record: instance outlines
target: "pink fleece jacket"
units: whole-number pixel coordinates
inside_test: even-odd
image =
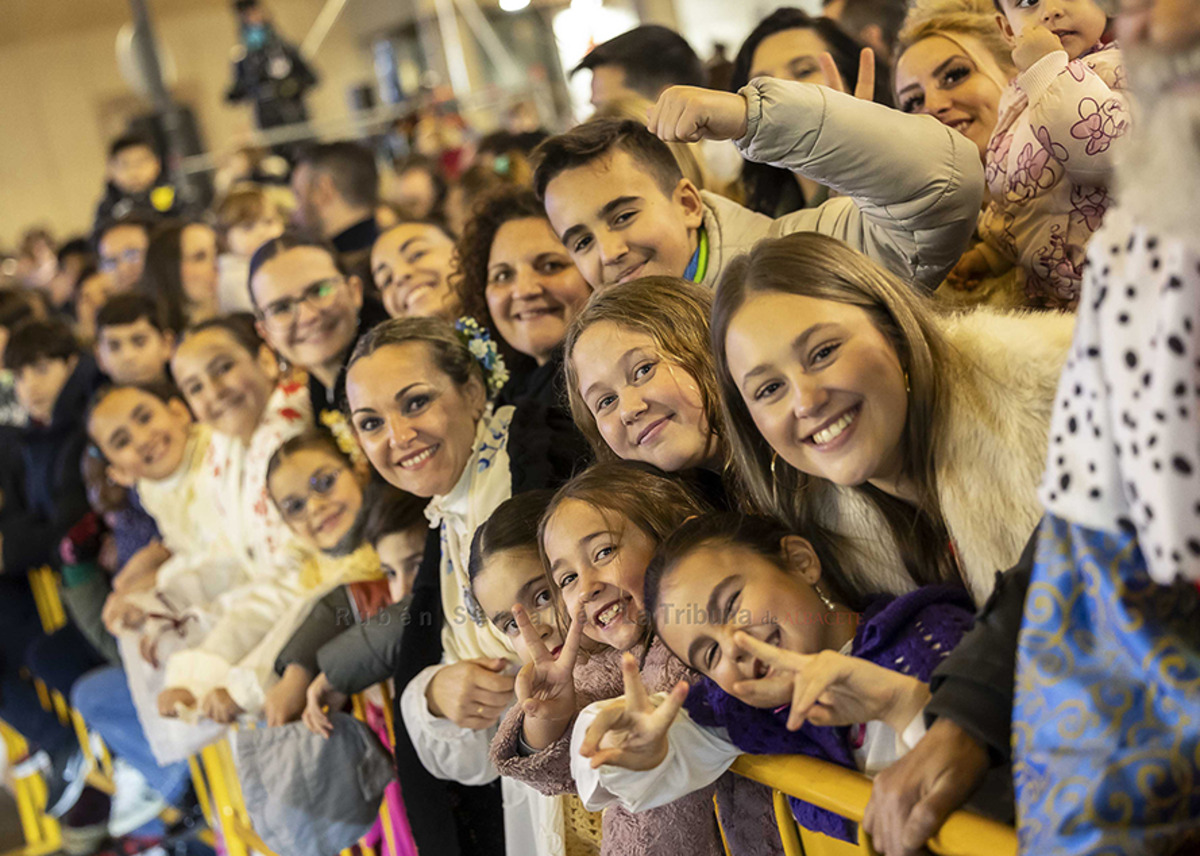
[[[665,806],[636,814],[614,807],[607,809],[603,817],[602,856],[724,856],[714,809],[714,788],[710,787],[691,794]],[[517,751],[525,714],[515,705],[501,723],[491,747],[492,758],[501,775],[515,778],[548,795],[577,792],[571,775],[569,754],[571,728],[554,744],[532,755],[523,756]],[[623,695],[623,685],[619,652],[607,649],[577,664],[574,675],[579,709],[593,702]],[[651,692],[669,691],[679,680],[697,677],[656,638],[645,655],[641,676]]]

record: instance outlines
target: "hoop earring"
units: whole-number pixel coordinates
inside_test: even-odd
[[[822,590],[818,585],[814,584],[813,587],[814,591],[818,596],[827,610],[831,612],[835,610],[835,604]]]
[[[778,453],[773,451],[770,467],[773,505],[777,508],[779,507],[777,478],[776,471],[776,462],[778,457]]]

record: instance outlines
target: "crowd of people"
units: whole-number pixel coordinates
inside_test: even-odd
[[[234,747],[253,819],[277,853],[327,856],[366,833],[384,790],[365,787],[369,759],[395,770],[392,856],[783,854],[771,791],[729,771],[739,754],[809,755],[874,777],[861,825],[792,797],[793,819],[808,830],[851,842],[865,831],[881,854],[915,854],[960,807],[1016,826],[1023,854],[1185,854],[1200,846],[1200,238],[1193,209],[1200,187],[1200,6],[1179,0],[912,0],[832,0],[823,18],[780,7],[757,26],[731,60],[705,67],[679,34],[640,26],[588,54],[596,116],[559,134],[519,128],[396,161],[351,140],[312,145],[286,166],[290,184],[248,168],[203,212],[184,205],[150,140],[131,135],[113,141],[93,234],[62,242],[31,229],[0,292],[0,716],[30,743],[18,770],[41,770],[71,853],[194,801],[187,759],[241,722]],[[126,772],[114,798],[88,785],[78,736],[41,706],[30,673],[66,696]],[[59,570],[67,627],[44,634],[25,574],[47,564]],[[381,682],[395,697],[394,740],[379,715]],[[341,713],[367,690],[365,722]]]

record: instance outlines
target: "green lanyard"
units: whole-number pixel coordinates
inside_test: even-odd
[[[699,232],[699,242],[695,262],[694,271],[690,271],[690,280],[695,283],[699,283],[703,281],[706,274],[709,255],[709,247],[706,229],[701,228]],[[689,269],[693,266],[689,265]]]

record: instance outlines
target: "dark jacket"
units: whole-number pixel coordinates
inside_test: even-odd
[[[319,671],[324,673],[332,686],[340,692],[351,695],[383,681],[394,674],[400,659],[405,630],[409,623],[410,598],[382,610],[377,615],[350,628],[328,641],[316,653],[316,664]]]
[[[101,377],[91,357],[82,354],[75,369],[60,393],[54,407],[50,425],[41,425],[31,422],[21,432],[23,478],[21,512],[4,516],[0,529],[3,534],[3,566],[6,573],[24,573],[33,568],[48,564],[58,566],[58,545],[73,525],[90,511],[81,469],[81,461],[87,442],[85,415],[88,403]]]
[[[373,327],[389,319],[388,315],[380,302],[365,295],[359,314],[359,324],[353,341],[345,354],[342,368],[332,389],[326,387],[310,372],[308,384],[314,417],[319,427],[322,423],[320,416],[324,411],[340,411],[345,389],[345,364],[360,338]]]
[[[370,216],[349,227],[331,239],[342,268],[347,274],[356,276],[361,280],[364,294],[377,299],[380,295],[374,283],[370,262],[371,251],[380,233],[373,211]]]
[[[420,851],[446,856],[504,853],[503,814],[498,780],[486,786],[470,787],[434,778],[422,765],[408,737],[398,702],[404,688],[422,669],[440,662],[442,655],[441,559],[439,530],[433,529],[427,539],[424,556],[414,584],[409,619],[395,672],[396,764],[414,837]],[[513,494],[559,485],[587,464],[589,456],[586,443],[565,414],[528,401],[516,407],[508,441]]]
[[[958,646],[933,673],[930,682],[932,696],[926,707],[927,720],[931,723],[937,717],[948,717],[989,750],[994,764],[1005,764],[1011,760],[1011,727],[1018,638],[1036,550],[1036,532],[1028,542],[1017,564],[1006,572],[997,574],[993,593],[979,612],[970,631],[964,635]]]
[[[528,401],[536,402],[544,407],[557,409],[569,415],[569,408],[565,385],[563,350],[560,345],[552,354],[546,364],[538,366],[530,359],[526,358],[509,361],[511,377],[497,395],[496,406],[515,405]]]
[[[1011,823],[1015,813],[1011,759],[1011,740],[1018,639],[1035,557],[1037,539],[1035,530],[1016,565],[1004,573],[998,573],[993,593],[977,615],[974,625],[955,649],[934,672],[930,681],[932,696],[925,709],[928,724],[938,717],[947,717],[988,750],[993,765],[969,800],[968,805],[1003,822]]]
[[[296,48],[284,41],[272,30],[265,45],[251,51],[242,46],[234,49],[234,80],[226,95],[227,100],[234,103],[247,100],[253,101],[257,123],[261,129],[307,121],[308,116],[303,99],[306,92],[317,84],[317,77]]]
[[[154,222],[184,216],[185,210],[175,186],[161,175],[150,189],[142,193],[134,194],[126,193],[110,182],[106,185],[105,193],[97,207],[93,227],[93,238],[97,240],[102,230],[112,223],[129,218]]]
[[[281,676],[289,665],[301,665],[312,676],[324,671],[336,689],[350,695],[361,691],[388,678],[393,673],[409,599],[379,608],[387,596],[387,582],[381,580],[338,586],[320,599],[278,654],[273,669]]]

